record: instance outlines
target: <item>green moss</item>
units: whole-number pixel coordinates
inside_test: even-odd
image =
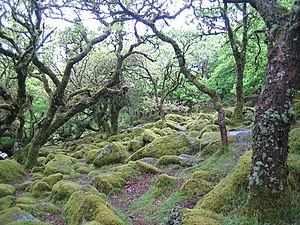
[[[102,225],[102,224],[96,221],[91,221],[89,222],[88,222],[84,225]]]
[[[181,125],[187,124],[185,123],[189,120],[185,117],[177,114],[167,114],[165,117],[166,120],[170,120],[175,122]]]
[[[167,155],[160,157],[157,163],[159,165],[165,165],[176,164],[180,164],[180,158],[178,156],[174,155]]]
[[[13,196],[6,196],[1,198],[0,199],[0,211],[5,210],[3,209],[7,209],[15,205],[15,197]]]
[[[223,224],[223,222],[224,218],[220,215],[210,211],[202,209],[180,209],[180,214],[182,221],[182,225],[219,225]]]
[[[297,128],[296,128],[290,131],[289,135],[289,139],[288,144],[290,149],[289,152],[292,153],[300,154],[300,127],[299,127]]]
[[[74,172],[73,167],[73,166],[76,161],[76,159],[62,154],[57,154],[54,159],[53,159],[46,164],[45,169],[45,175],[56,174],[54,173],[70,174]]]
[[[31,215],[17,207],[11,207],[11,208],[3,210],[0,213],[0,225],[16,224],[26,224],[26,223],[27,222],[31,222],[27,224],[33,224],[33,222],[39,222],[38,220]]]
[[[80,151],[77,151],[72,154],[71,153],[71,157],[78,159],[81,159],[85,157],[86,151],[82,150],[78,150]]]
[[[115,163],[124,162],[128,154],[124,147],[121,143],[116,142],[112,142],[114,143],[111,143],[102,149],[102,151],[97,156],[94,160],[93,163],[94,166],[99,167],[106,165]]]
[[[147,157],[152,157],[159,158],[165,155],[170,155],[189,154],[191,151],[191,144],[187,135],[183,133],[175,133],[168,136],[157,138],[152,142],[131,155],[128,159],[128,161],[132,160],[136,160]]]
[[[127,150],[131,152],[135,152],[140,149],[145,145],[143,141],[141,140],[134,139],[130,140],[130,141],[127,147]]]
[[[206,181],[197,179],[190,179],[186,181],[182,187],[181,186],[180,193],[184,196],[186,196],[190,198],[192,197],[196,197],[201,196],[207,193],[211,190],[212,190],[212,184]]]
[[[251,161],[252,151],[248,151],[241,157],[238,164],[232,173],[231,173],[219,182],[213,190],[206,195],[199,202],[196,207],[198,209],[202,208],[208,210],[218,213],[222,212],[223,208],[230,208],[230,205],[237,197],[242,188],[246,189],[248,185],[248,176],[250,172],[251,168]]]
[[[16,199],[16,203],[19,204],[29,204],[27,205],[31,204],[35,204],[35,202],[36,202],[34,198],[30,197],[19,197]]]
[[[15,189],[12,185],[6,184],[0,184],[0,198],[10,195],[13,195],[14,194],[16,190]]]
[[[87,154],[85,159],[88,164],[89,164],[93,163],[94,159],[101,153],[102,149],[103,148],[98,148],[100,149],[93,149],[89,150]]]
[[[157,174],[162,172],[161,170],[156,167],[149,164],[145,162],[139,161],[137,161],[131,165],[136,169],[141,172],[145,172]]]
[[[149,143],[153,141],[155,139],[159,137],[160,136],[153,131],[154,130],[149,129],[145,129],[141,136],[142,136],[142,139],[144,143]]]
[[[48,225],[50,224],[42,222],[36,221],[27,221],[24,220],[20,221],[16,221],[5,225]]]
[[[24,169],[17,161],[13,160],[0,160],[0,183],[7,183],[15,180],[22,176],[24,173]]]
[[[155,198],[162,195],[172,187],[176,182],[176,178],[174,177],[169,176],[165,174],[160,174],[153,186],[148,191],[151,196]]]
[[[203,134],[207,132],[217,132],[219,129],[218,125],[214,125],[210,124],[211,125],[206,125],[203,129],[202,128],[200,132],[200,136],[201,138]]]
[[[61,180],[54,185],[51,192],[51,199],[56,202],[57,201],[67,200],[70,196],[70,195],[76,191],[81,190],[85,191],[89,193],[97,194],[98,192],[95,188],[89,185],[81,185],[81,184],[69,181]]]
[[[199,170],[195,172],[192,175],[193,179],[199,179],[204,180],[209,182],[213,182],[217,181],[220,177],[220,172],[218,171],[209,171]]]
[[[51,186],[48,183],[44,182],[37,182],[32,188],[31,192],[34,197],[38,197],[44,192],[50,191],[51,190]]]
[[[41,212],[45,214],[48,213],[56,215],[61,213],[59,212],[61,211],[59,207],[53,204],[46,202],[41,202],[43,203],[38,203],[33,206],[33,209],[34,215],[38,214],[42,213]]]
[[[117,172],[114,173],[105,173],[95,177],[93,184],[97,189],[100,192],[107,193],[105,194],[109,193],[115,189],[119,189],[126,185],[126,180],[122,178],[122,174]]]
[[[43,179],[40,181],[45,182],[48,184],[52,187],[54,184],[63,179],[63,174],[59,173],[54,173],[56,174],[52,174],[46,177],[42,178]]]
[[[96,221],[103,225],[121,225],[125,224],[105,203],[98,195],[88,194],[80,192],[74,192],[71,196],[65,206],[65,214],[69,222],[69,225],[75,225],[82,224],[86,221]]]
[[[88,174],[90,172],[90,168],[86,167],[81,164],[80,163],[78,167],[78,164],[76,164],[76,167],[75,172],[82,174]]]

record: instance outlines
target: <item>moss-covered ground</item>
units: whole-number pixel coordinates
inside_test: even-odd
[[[222,149],[218,143],[219,136],[214,122],[215,114],[200,113],[193,118],[176,115],[167,115],[165,122],[161,121],[127,129],[122,134],[109,137],[107,135],[95,134],[86,135],[80,140],[67,142],[56,146],[43,147],[39,159],[39,165],[30,171],[24,171],[22,166],[13,160],[0,160],[0,224],[55,224],[64,225],[69,224],[112,225],[125,224],[143,225],[174,224],[192,225],[211,224],[297,224],[300,219],[300,181],[299,128],[295,128],[290,134],[290,153],[288,164],[290,169],[289,182],[294,196],[290,213],[282,217],[275,218],[271,221],[260,221],[255,218],[248,218],[243,207],[248,197],[248,175],[251,168],[251,132],[248,127],[230,127],[230,145],[228,149]]]

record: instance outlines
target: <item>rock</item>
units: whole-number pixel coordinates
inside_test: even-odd
[[[34,197],[38,197],[43,193],[49,191],[51,191],[51,187],[48,183],[44,182],[37,182],[32,188],[31,192]]]
[[[157,163],[159,165],[165,165],[176,164],[180,164],[180,158],[178,156],[174,155],[167,155],[160,157]]]
[[[13,195],[14,194],[16,190],[15,189],[12,185],[6,184],[0,184],[0,198],[10,195]]]
[[[42,179],[41,181],[45,182],[51,187],[59,181],[63,179],[63,174],[59,173],[55,173],[43,178]]]
[[[145,145],[143,141],[142,140],[132,139],[131,141],[130,139],[128,146],[127,145],[127,150],[130,152],[135,152],[140,149]]]
[[[141,134],[143,142],[145,143],[149,143],[153,141],[155,139],[159,137],[160,136],[153,131],[154,130],[149,129],[145,129],[143,133]]]
[[[148,193],[154,198],[158,197],[162,195],[172,187],[176,182],[176,178],[171,176],[169,176],[165,174],[160,174],[162,175],[159,175],[156,181],[153,186],[149,189]]]
[[[94,166],[99,167],[106,165],[117,163],[124,162],[128,154],[123,145],[117,142],[112,142],[114,143],[111,143],[102,149],[102,150],[94,160],[93,163]]]
[[[15,197],[13,196],[6,196],[1,198],[0,199],[0,211],[7,209],[15,205]]]
[[[185,225],[219,225],[223,224],[224,218],[223,216],[216,213],[212,212],[208,210],[200,209],[185,209],[181,208],[183,209],[179,209],[179,214],[181,218],[182,223],[180,224]]]
[[[15,180],[22,176],[24,172],[24,169],[21,164],[14,160],[0,160],[0,183],[7,183]]]
[[[220,172],[218,171],[207,171],[199,170],[195,172],[192,175],[193,178],[195,179],[204,180],[210,182],[217,182],[215,181],[219,180],[220,176]]]
[[[77,159],[61,154],[59,154],[55,156],[55,158],[48,162],[45,166],[45,175],[49,175],[57,173],[66,174],[70,174],[74,172],[73,165],[75,164],[76,160]]]
[[[98,222],[102,225],[125,225],[125,223],[117,216],[115,212],[110,209],[105,203],[103,199],[97,195],[81,192],[74,192],[71,196],[65,205],[65,209],[64,212],[68,219],[69,225],[73,225],[84,224],[89,221],[94,221]]]
[[[0,160],[4,160],[4,159],[8,158],[8,155],[5,153],[1,151],[0,152]]]
[[[53,214],[55,215],[60,214],[61,209],[57,206],[51,203],[45,202],[40,202],[42,203],[38,203],[33,206],[34,215],[38,214],[42,212],[43,213],[48,213]]]
[[[188,179],[181,188],[180,191],[181,194],[190,198],[193,197],[197,197],[202,196],[212,190],[212,186],[211,183],[208,182],[203,180],[197,179]]]
[[[73,193],[80,190],[88,193],[97,194],[99,193],[93,186],[89,185],[81,185],[81,184],[69,181],[61,180],[54,185],[51,192],[51,199],[53,199],[55,203],[57,201],[67,200],[70,196]]]
[[[157,138],[151,143],[147,145],[131,155],[128,159],[127,161],[133,160],[137,160],[146,157],[152,157],[159,158],[165,155],[172,155],[187,154],[191,153],[191,149],[192,150],[190,141],[187,135],[183,133],[178,132],[178,133],[171,134],[171,135],[158,138]]]
[[[198,164],[201,160],[196,157],[197,156],[185,154],[181,154],[178,156],[180,160],[180,165],[185,166],[192,166]]]
[[[40,221],[36,218],[32,216],[32,215],[21,209],[17,207],[14,207],[1,211],[0,218],[0,225],[5,225],[14,224],[19,225],[23,224],[27,225],[47,225],[47,223],[44,223]]]

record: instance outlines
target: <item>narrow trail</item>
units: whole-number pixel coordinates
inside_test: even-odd
[[[130,211],[130,206],[135,203],[138,199],[148,191],[151,186],[151,181],[152,179],[155,175],[151,173],[142,173],[139,177],[129,182],[119,193],[115,194],[111,194],[109,197],[109,201],[111,205],[117,208],[127,215],[126,216],[131,220],[131,221],[133,225],[156,225],[151,221],[146,221],[142,214],[137,215],[131,212]]]

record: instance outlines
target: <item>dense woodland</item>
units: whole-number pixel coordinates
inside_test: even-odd
[[[300,0],[294,0],[120,0],[42,0],[1,0],[0,8],[0,151],[7,154],[8,158],[0,161],[0,224],[196,224],[296,224],[300,219],[300,157],[299,136],[300,100],[298,91],[300,83]]]

